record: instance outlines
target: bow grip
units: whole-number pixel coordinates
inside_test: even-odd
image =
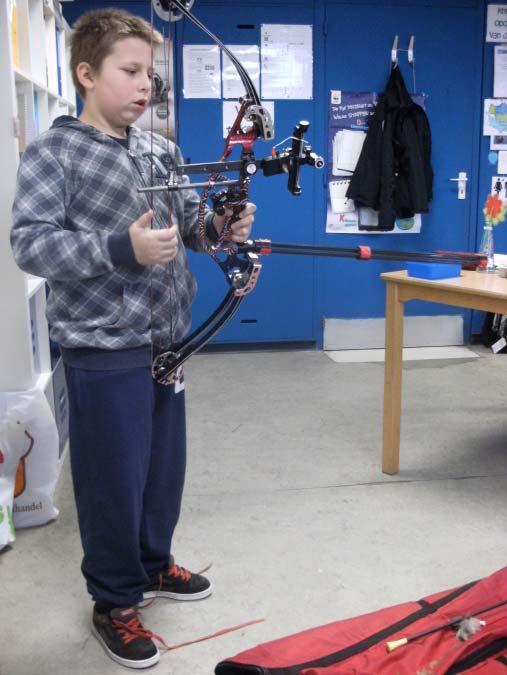
[[[239,219],[239,214],[244,208],[246,201],[246,196],[245,191],[232,188],[218,193],[209,195],[213,205],[213,210],[217,215],[221,216],[225,215],[226,209],[233,211],[228,223],[234,222]]]

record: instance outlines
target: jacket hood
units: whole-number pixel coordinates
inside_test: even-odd
[[[92,126],[83,122],[77,118],[69,115],[64,115],[56,118],[53,122],[51,129],[62,128],[72,129],[73,130],[78,131],[100,142],[111,142],[111,137]],[[134,126],[129,126],[128,129],[129,147],[133,150],[141,133],[138,128]]]

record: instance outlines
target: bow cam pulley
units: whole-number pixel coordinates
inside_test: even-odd
[[[180,20],[184,15],[181,10],[180,5],[187,11],[190,11],[194,3],[194,0],[180,0],[176,3],[172,0],[152,0],[153,7],[156,13],[162,20],[174,22]]]

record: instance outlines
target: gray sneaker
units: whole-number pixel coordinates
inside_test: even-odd
[[[92,632],[102,645],[109,657],[116,662],[124,666],[136,669],[143,669],[158,663],[160,654],[152,638],[158,639],[163,642],[161,638],[143,627],[139,620],[137,611],[135,607],[128,608],[115,608],[107,613],[100,613],[94,608],[92,624]]]
[[[202,599],[207,597],[212,593],[213,589],[211,582],[205,577],[199,574],[193,573],[182,567],[173,563],[170,567],[162,571],[155,577],[151,579],[143,594],[144,599],[160,597],[183,601],[196,600]]]

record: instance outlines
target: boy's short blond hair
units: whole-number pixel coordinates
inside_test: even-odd
[[[73,81],[76,88],[83,99],[86,91],[77,78],[76,69],[79,63],[84,62],[88,63],[94,71],[99,72],[105,58],[111,53],[115,43],[120,40],[130,37],[140,38],[152,46],[163,42],[162,35],[145,20],[120,9],[106,8],[88,12],[82,15],[74,25],[71,40],[71,56],[70,63]]]

